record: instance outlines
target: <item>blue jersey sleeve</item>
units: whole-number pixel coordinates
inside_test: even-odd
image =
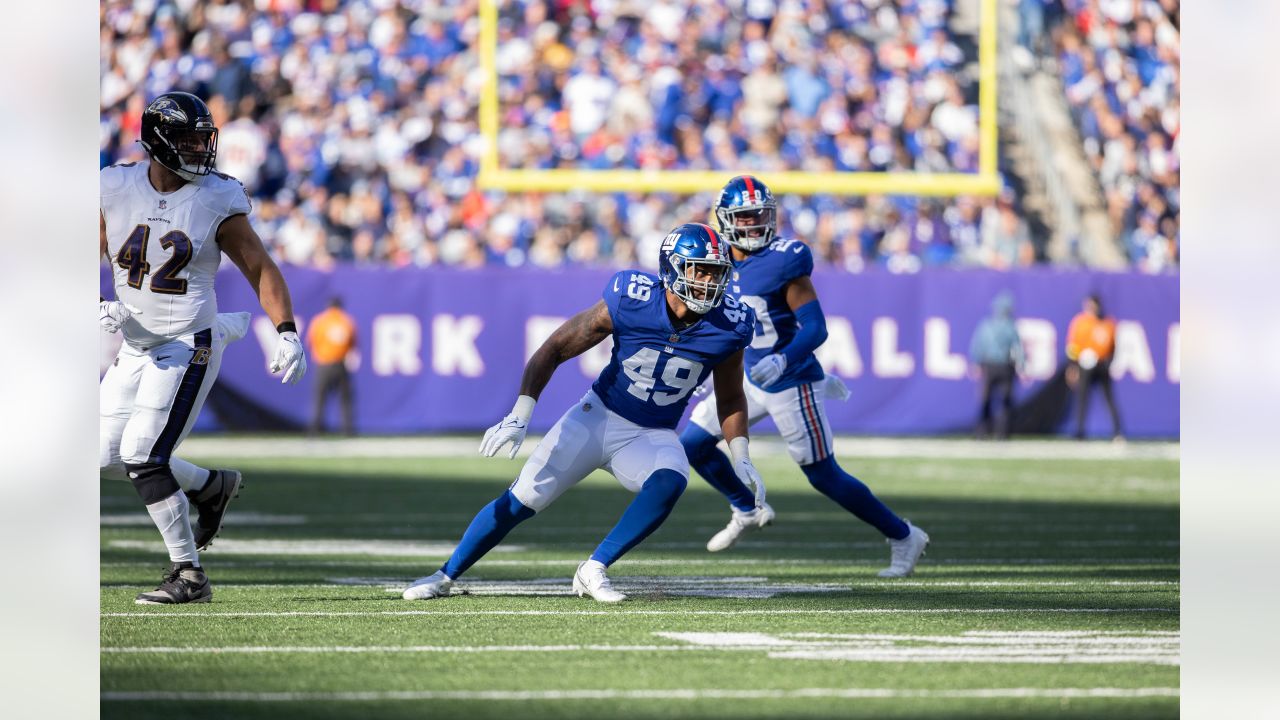
[[[814,267],[813,253],[807,244],[798,240],[792,240],[782,250],[782,254],[786,259],[779,279],[784,283],[797,278],[811,275]]]
[[[627,282],[630,271],[622,271],[615,274],[607,283],[602,293],[602,297],[608,308],[612,319],[616,322],[621,301],[626,297]]]

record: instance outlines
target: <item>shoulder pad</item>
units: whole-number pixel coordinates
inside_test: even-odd
[[[100,170],[100,195],[105,196],[120,192],[126,188],[129,176],[128,169],[134,167],[137,163],[123,163],[105,167]]]
[[[214,171],[204,178],[202,189],[206,190],[204,202],[205,206],[217,213],[228,217],[237,214],[248,214],[252,209],[252,203],[248,192],[241,182],[232,176]]]

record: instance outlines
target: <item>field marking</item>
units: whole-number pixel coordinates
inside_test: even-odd
[[[398,557],[447,558],[453,551],[455,543],[383,540],[253,540],[219,539],[217,543],[203,554],[218,555],[327,556],[340,555]],[[1178,557],[1172,554],[1166,557],[1119,557],[1111,558],[1089,557],[940,558],[927,560],[926,564],[949,565],[1036,565],[1127,564],[1131,565],[1176,564]],[[167,552],[162,541],[120,539],[107,541],[106,546],[113,549],[140,550],[156,553]],[[528,543],[523,545],[498,545],[492,552],[506,553],[563,550],[563,544]],[[847,543],[761,542],[752,544],[757,547],[790,548],[850,548]],[[703,549],[706,543],[699,542],[651,543],[649,549]],[[883,565],[884,559],[843,559],[842,563],[850,566]]]
[[[820,582],[773,581],[766,577],[752,576],[657,576],[631,575],[614,577],[614,586],[621,592],[637,595],[649,595],[658,594],[683,597],[752,599],[769,599],[782,594],[847,592],[850,588],[842,583]],[[484,596],[556,596],[571,597],[575,594],[569,577],[504,580],[489,581],[474,579],[458,582],[453,589],[458,594]],[[410,582],[392,578],[347,577],[328,579],[338,585],[375,586],[399,593]]]
[[[900,458],[1041,460],[1179,460],[1181,446],[1176,442],[1132,442],[1121,445],[1103,442],[1082,443],[1060,440],[1018,440],[1002,443],[981,443],[966,439],[836,437],[834,443],[836,454],[853,458],[895,459]],[[271,458],[432,458],[474,456],[481,436],[477,434],[464,437],[426,437],[308,438],[195,436],[185,440],[182,449],[186,457]],[[763,436],[752,439],[753,452],[760,457],[787,457],[785,445],[778,437]],[[530,435],[517,456],[528,457],[541,439],[541,435]]]
[[[503,645],[234,646],[118,646],[102,648],[102,654],[310,654],[529,653],[658,653],[700,651],[721,652],[765,652],[770,659],[792,659],[865,662],[936,662],[1114,664],[1179,665],[1180,635],[1175,632],[1046,632],[1024,631],[986,632],[951,635],[860,634],[728,632],[653,632],[654,636],[677,644],[537,644]]]
[[[866,662],[967,662],[1048,664],[1053,663],[1091,664],[1120,663],[1179,665],[1180,635],[1176,633],[1093,633],[1082,631],[1067,633],[1014,631],[1010,632],[967,632],[955,635],[849,634],[818,633],[656,632],[656,636],[711,648],[734,652],[767,650],[769,659],[791,659]]]
[[[639,557],[622,559],[614,567],[630,568],[647,565],[680,567],[687,566],[812,566],[825,567],[872,566],[883,563],[873,561],[855,561],[845,558],[822,559],[806,558],[783,559],[779,558],[698,558],[682,559],[664,558],[646,559]],[[287,568],[291,569],[337,567],[386,567],[403,568],[412,561],[366,560],[321,560],[302,558],[286,562],[282,561],[243,561],[218,559],[214,568]],[[581,557],[565,559],[491,559],[486,557],[479,562],[477,567],[531,567],[538,566],[575,567],[582,562]],[[158,563],[154,560],[136,560],[132,561],[116,561],[99,563],[101,568],[156,568]],[[1120,563],[1098,563],[1102,567],[1121,567]],[[1170,559],[1169,565],[1177,565]]]
[[[271,514],[249,511],[239,512],[225,516],[224,525],[239,526],[294,526],[308,524],[308,516],[296,514]],[[135,513],[100,514],[100,525],[106,527],[155,527],[151,516],[141,509]]]
[[[200,613],[196,612],[150,612],[140,611],[99,613],[102,618],[185,618],[189,619],[263,617],[374,617],[407,616],[615,616],[623,615],[656,616],[821,615],[875,615],[954,614],[959,615],[982,614],[1035,614],[1039,613],[1072,614],[1157,613],[1178,614],[1180,607],[1136,607],[1132,608],[882,608],[804,609],[800,608],[717,610],[470,610],[454,611],[411,610],[361,611],[243,611]]]
[[[881,588],[888,589],[908,587],[966,588],[1097,588],[1109,587],[1159,588],[1180,586],[1180,581],[935,581],[879,580],[875,581],[830,581],[839,585],[839,589],[864,588]],[[407,577],[384,583],[376,582],[377,578],[326,578],[327,582],[322,583],[308,582],[288,583],[220,582],[215,584],[217,588],[240,589],[248,590],[305,588],[312,589],[332,589],[338,587],[358,587],[362,586],[404,589],[413,579]],[[101,583],[100,588],[139,588],[138,583]],[[562,563],[567,567],[573,567],[577,563]]]
[[[351,540],[326,539],[322,540],[279,540],[219,538],[216,544],[202,553],[215,555],[228,554],[288,556],[331,555],[358,555],[424,557],[447,557],[454,551],[456,544],[452,542],[382,540],[355,539]],[[120,539],[108,541],[111,548],[167,552],[163,543],[143,540]],[[490,552],[512,553],[528,551],[529,545],[499,545]]]
[[[1180,689],[1175,687],[1151,687],[1133,688],[1095,687],[1091,688],[984,688],[944,690],[877,688],[724,689],[713,688],[649,690],[593,689],[515,691],[490,690],[480,691],[351,691],[347,692],[143,691],[107,691],[100,694],[101,701],[288,702],[430,700],[519,701],[546,700],[693,700],[712,699],[735,700],[831,698],[868,699],[1014,699],[1175,698],[1180,696]]]

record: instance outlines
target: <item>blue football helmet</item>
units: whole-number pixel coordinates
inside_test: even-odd
[[[721,231],[731,245],[745,252],[755,252],[768,245],[776,237],[777,204],[769,188],[757,178],[749,175],[733,177],[724,187],[714,209]]]
[[[679,298],[696,314],[705,314],[720,304],[729,281],[731,262],[723,240],[718,232],[707,225],[696,223],[687,223],[676,228],[664,238],[660,248],[659,271],[664,286]]]

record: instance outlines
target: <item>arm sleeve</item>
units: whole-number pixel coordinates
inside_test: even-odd
[[[237,180],[228,177],[230,181],[226,193],[228,196],[226,212],[227,217],[242,214],[248,215],[252,209],[252,203],[246,188]]]
[[[986,322],[984,319],[978,326],[971,338],[969,349],[969,358],[971,362],[976,364],[980,363],[981,356],[980,352],[982,340],[982,336],[985,331]]]
[[[1011,323],[1012,338],[1011,357],[1016,369],[1020,371],[1023,369],[1025,361],[1025,354],[1021,338],[1016,329],[1016,325]]]
[[[813,255],[808,245],[796,239],[783,250],[787,258],[781,280],[786,283],[793,279],[811,275],[814,267]]]
[[[1076,316],[1072,320],[1069,325],[1067,333],[1067,343],[1065,351],[1068,359],[1075,361],[1078,357],[1080,350],[1078,334],[1080,329],[1081,320],[1081,316]]]
[[[610,278],[602,292],[602,297],[615,324],[617,323],[618,313],[622,300],[626,297],[627,287],[630,273],[626,271],[620,271]]]
[[[824,316],[819,301],[816,299],[795,310],[795,315],[800,327],[790,343],[780,351],[786,358],[789,366],[802,360],[820,346],[827,339],[827,331]]]

